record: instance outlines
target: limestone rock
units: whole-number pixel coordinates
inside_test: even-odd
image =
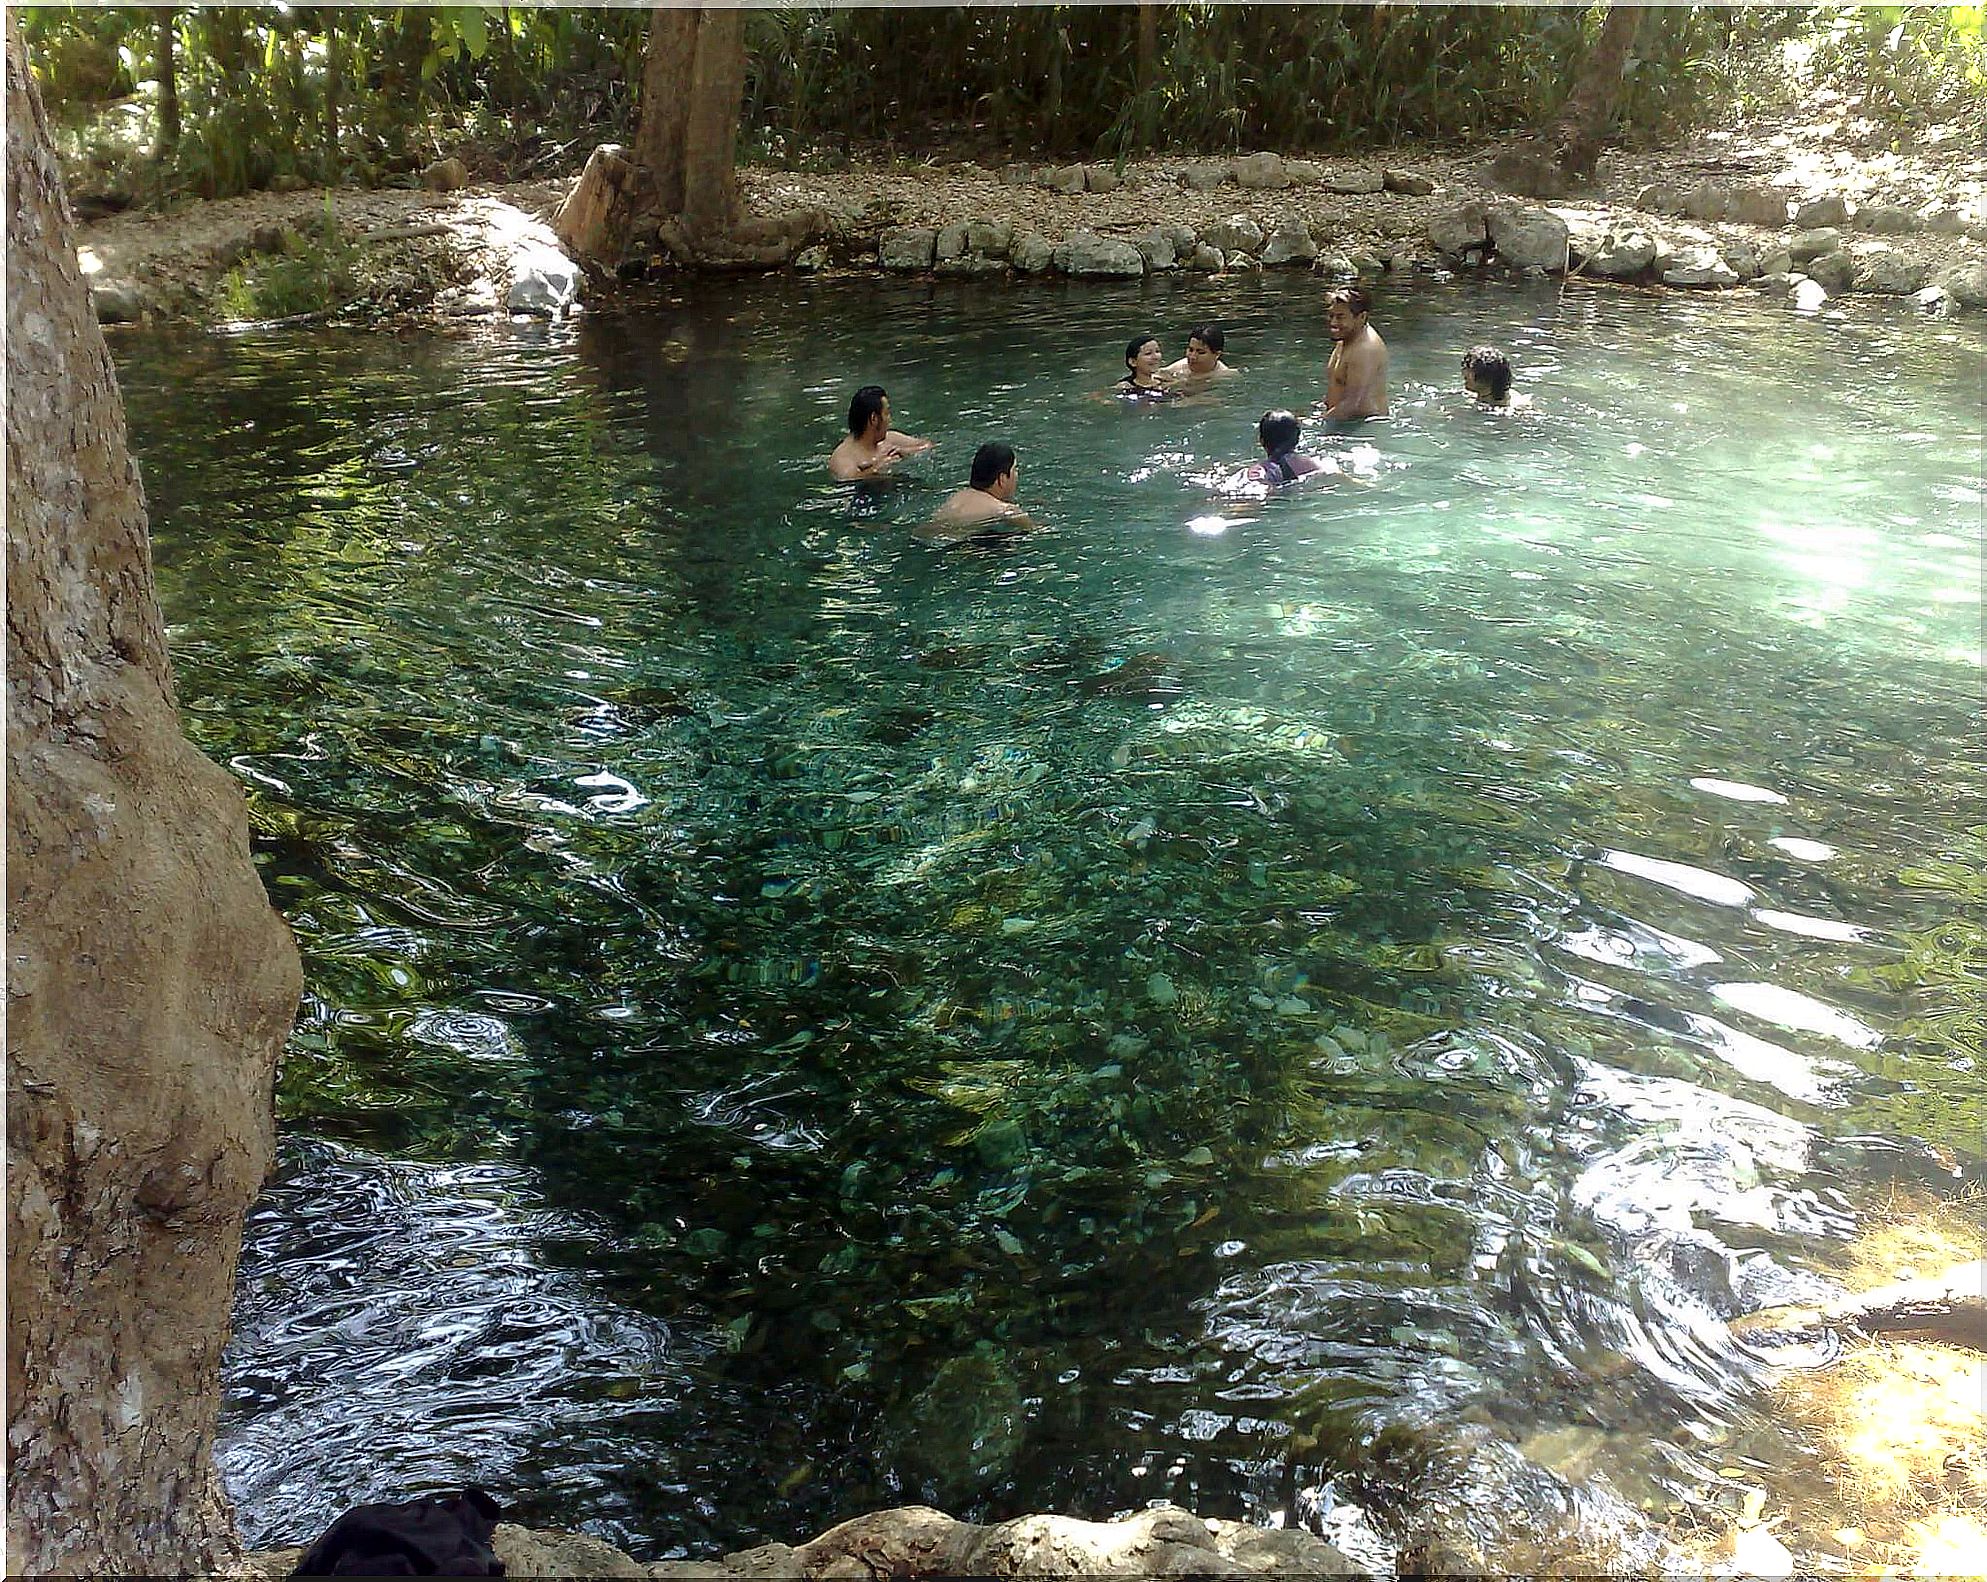
[[[1748,185],[1734,188],[1729,191],[1726,218],[1735,222],[1775,229],[1782,228],[1788,221],[1788,198],[1781,189],[1760,185]]]
[[[1605,278],[1630,279],[1642,275],[1655,265],[1658,253],[1658,243],[1643,229],[1631,227],[1608,232],[1599,248],[1586,261],[1586,272]]]
[[[1804,265],[1807,275],[1834,296],[1849,291],[1853,286],[1857,272],[1855,260],[1845,251],[1837,250],[1813,258]]]
[[[1680,189],[1671,183],[1652,183],[1640,189],[1634,201],[1636,207],[1646,212],[1673,214],[1682,212],[1684,196]]]
[[[1343,254],[1321,252],[1316,256],[1313,267],[1315,272],[1334,279],[1354,279],[1360,274],[1355,260]]]
[[[893,1410],[882,1429],[878,1453],[914,1487],[928,1487],[949,1502],[975,1499],[999,1483],[1011,1469],[1025,1438],[1025,1408],[1018,1383],[1004,1363],[987,1353],[973,1352],[955,1356],[940,1365],[925,1389]]]
[[[1923,230],[1940,235],[1960,235],[1965,233],[1967,222],[1965,215],[1959,210],[1933,203],[1917,211]]]
[[[1084,166],[1079,165],[1062,167],[1045,167],[1038,178],[1038,184],[1047,189],[1070,195],[1082,194],[1086,189],[1086,178]]]
[[[1234,214],[1209,226],[1203,234],[1202,240],[1224,252],[1243,251],[1253,253],[1260,249],[1264,240],[1264,234],[1260,226],[1246,214]]]
[[[529,1529],[510,1523],[498,1523],[490,1543],[510,1576],[555,1579],[604,1578],[647,1578],[647,1568],[604,1541],[581,1533]]]
[[[1280,190],[1291,184],[1281,156],[1271,152],[1260,152],[1236,159],[1233,166],[1235,182],[1244,190]]]
[[[1262,265],[1260,258],[1255,254],[1246,250],[1234,250],[1226,253],[1223,262],[1223,269],[1229,272],[1244,273],[1261,271]]]
[[[1387,272],[1399,275],[1411,273],[1415,266],[1416,258],[1412,249],[1403,247],[1397,249],[1388,255],[1385,264]]]
[[[1084,172],[1085,189],[1090,192],[1104,194],[1118,191],[1122,184],[1121,178],[1113,166],[1093,164],[1085,167]]]
[[[1902,205],[1885,204],[1865,207],[1856,215],[1856,224],[1862,229],[1881,234],[1910,234],[1923,230],[1923,222],[1915,211]]]
[[[956,258],[941,260],[935,265],[934,274],[947,278],[991,278],[1004,275],[1007,271],[1006,260],[975,253],[969,253]]]
[[[1539,267],[1552,272],[1563,272],[1568,265],[1569,237],[1567,223],[1547,210],[1515,204],[1499,204],[1492,207],[1487,218],[1489,238],[1497,259],[1511,268]]]
[[[1847,203],[1840,195],[1827,195],[1798,205],[1792,217],[1795,228],[1802,230],[1845,226],[1850,218]]]
[[[1739,277],[1711,247],[1695,246],[1681,251],[1673,265],[1662,274],[1663,283],[1672,287],[1694,289],[1728,288],[1739,284]]]
[[[1488,243],[1487,214],[1484,204],[1470,200],[1429,220],[1427,227],[1428,240],[1440,254],[1452,257],[1483,249]]]
[[[937,233],[932,227],[898,227],[884,231],[879,239],[878,250],[879,264],[885,270],[901,272],[917,272],[930,269],[935,261]]]
[[[1177,253],[1172,239],[1164,227],[1154,226],[1138,239],[1137,245],[1149,271],[1171,271],[1177,267]]]
[[[1028,231],[1015,236],[1010,248],[1009,257],[1017,271],[1026,274],[1038,274],[1050,269],[1054,251],[1048,240],[1036,232]]]
[[[1941,318],[1951,317],[1957,306],[1949,292],[1942,286],[1934,284],[1921,289],[1912,295],[1913,305],[1922,311]]]
[[[1221,186],[1230,176],[1230,168],[1226,163],[1198,162],[1185,167],[1181,176],[1182,184],[1191,190],[1200,191],[1211,191]]]
[[[1968,309],[1978,309],[1987,305],[1987,262],[1971,260],[1953,267],[1940,276],[1936,284],[1945,291],[1958,306]]]
[[[1356,166],[1327,172],[1324,183],[1328,191],[1346,195],[1362,195],[1378,193],[1385,190],[1384,175],[1378,167]]]
[[[1787,296],[1793,289],[1793,278],[1787,271],[1776,271],[1761,274],[1752,284],[1762,297],[1777,298]]]
[[[1811,260],[1835,251],[1841,247],[1841,233],[1831,226],[1800,230],[1789,243],[1788,250],[1792,261],[1798,265],[1804,265]]]
[[[963,256],[968,248],[967,226],[963,223],[955,222],[939,228],[935,236],[934,255],[937,260],[952,260]]]
[[[1731,242],[1718,247],[1718,256],[1740,283],[1750,281],[1762,273],[1756,250],[1749,242]]]
[[[1362,278],[1376,278],[1388,269],[1388,264],[1369,249],[1356,249],[1340,260],[1350,272]]]
[[[1190,252],[1200,239],[1198,233],[1193,226],[1179,222],[1171,222],[1159,227],[1171,241],[1176,257],[1183,257]]]
[[[1290,216],[1265,242],[1260,256],[1264,267],[1278,267],[1294,264],[1309,264],[1316,258],[1317,248],[1300,217]]]
[[[999,174],[999,180],[1002,185],[1016,187],[1025,187],[1033,184],[1035,180],[1035,170],[1029,165],[1022,162],[1015,162],[1003,166]]]
[[[431,163],[421,171],[421,183],[427,190],[439,192],[453,192],[468,186],[470,179],[469,171],[461,159],[451,156]]]
[[[1121,239],[1104,237],[1086,229],[1071,232],[1064,245],[1067,257],[1060,264],[1069,275],[1079,278],[1139,278],[1145,273],[1145,260],[1138,247]]]
[[[1791,305],[1799,313],[1815,313],[1831,299],[1828,291],[1819,282],[1807,277],[1794,277],[1790,296]]]
[[[1003,259],[1010,251],[1014,233],[1012,224],[1006,221],[976,220],[967,224],[967,247],[970,252]]]
[[[580,281],[579,271],[573,261],[550,246],[530,246],[516,254],[512,263],[512,281],[506,299],[507,311],[555,318],[563,317],[577,301]]]
[[[143,297],[133,284],[119,280],[105,279],[92,282],[89,291],[90,301],[99,324],[117,324],[138,322],[142,318],[145,305]]]
[[[1761,274],[1786,274],[1791,272],[1793,265],[1790,251],[1785,245],[1769,244],[1759,256],[1759,270]]]
[[[1707,222],[1722,221],[1728,217],[1731,207],[1731,198],[1726,189],[1716,182],[1706,180],[1700,182],[1684,195],[1681,207],[1684,214],[1694,219]]]
[[[1856,257],[1854,283],[1856,291],[1882,295],[1908,296],[1917,291],[1925,282],[1929,267],[1925,262],[1888,247],[1878,247]]]
[[[1223,255],[1220,249],[1207,242],[1197,242],[1183,261],[1183,266],[1187,269],[1199,272],[1219,272],[1223,266]]]
[[[797,273],[815,273],[829,267],[829,256],[827,248],[817,244],[804,249],[795,256],[792,266]]]
[[[1400,168],[1389,168],[1382,171],[1383,190],[1409,196],[1428,196],[1434,194],[1437,185],[1433,178],[1416,171]]]
[[[1292,186],[1313,186],[1322,182],[1325,175],[1323,167],[1314,161],[1299,159],[1286,159],[1284,163],[1284,171]]]

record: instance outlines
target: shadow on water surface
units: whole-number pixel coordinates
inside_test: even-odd
[[[1376,1554],[1433,1522],[1510,1565],[1722,1500],[1720,1466],[1794,1464],[1721,1320],[1800,1292],[1891,1179],[1978,1168],[1981,1150],[1935,1109],[1956,1082],[1980,955],[1960,920],[1981,882],[1980,765],[1965,752],[1978,685],[1978,415],[1964,341],[1766,337],[1753,311],[1473,285],[1389,303],[1399,416],[1362,434],[1374,482],[1277,499],[1215,536],[1199,477],[1248,454],[1257,413],[1313,391],[1323,356],[1309,283],[1257,280],[1114,291],[754,284],[558,333],[379,344],[343,338],[122,346],[190,731],[244,781],[266,880],[305,949],[310,991],[280,1087],[291,1142],[250,1234],[223,1452],[252,1537],[299,1537],[350,1500],[477,1477],[544,1522],[585,1523],[646,1553],[702,1552],[815,1530],[867,1504],[927,1497],[963,1514],[1108,1513],[1164,1494],[1204,1511],[1375,1532]],[[1136,413],[1089,402],[1131,325],[1223,317],[1243,377],[1205,405]],[[908,538],[990,431],[1013,439],[1042,532],[996,555],[941,554]],[[935,455],[860,502],[820,474],[852,385],[875,376]],[[1539,404],[1522,424],[1484,419],[1448,387],[1463,344],[1509,342]],[[1849,360],[1898,366],[1868,411],[1816,413],[1809,396]]]

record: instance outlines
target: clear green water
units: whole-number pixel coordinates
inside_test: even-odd
[[[1978,1171],[1987,769],[1980,760],[1983,346],[1978,330],[1878,318],[1846,325],[1709,302],[1457,284],[1386,304],[1398,420],[1310,446],[1355,456],[1371,482],[1239,504],[1192,480],[1249,456],[1260,410],[1317,399],[1324,350],[1315,285],[1275,279],[1116,289],[744,284],[565,331],[119,343],[189,731],[248,791],[262,872],[306,955],[308,995],[283,1075],[284,1167],[250,1226],[222,1452],[250,1537],[302,1539],[349,1501],[479,1478],[535,1520],[588,1525],[653,1557],[798,1536],[877,1503],[923,1497],[983,1518],[1037,1508],[1099,1516],[1165,1495],[1211,1514],[1468,1532],[1505,1564],[1729,1499],[1719,1468],[1797,1477],[1802,1449],[1757,1419],[1759,1364],[1724,1341],[1717,1318],[1803,1290],[1897,1181],[1946,1190]],[[1134,412],[1095,402],[1128,335],[1213,315],[1245,375],[1206,403]],[[936,552],[908,535],[990,433],[1018,446],[1024,503],[1053,529],[1000,552]],[[938,457],[879,499],[828,486],[820,467],[853,384],[873,377]],[[1538,407],[1522,419],[1474,412],[1455,390],[1460,351],[1479,338],[1509,345]]]

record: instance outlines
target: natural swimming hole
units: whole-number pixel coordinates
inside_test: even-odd
[[[1986,887],[1980,811],[1981,337],[1965,325],[1795,320],[1756,306],[1474,282],[1382,298],[1396,418],[1305,447],[1351,458],[1364,480],[1238,501],[1201,480],[1253,458],[1256,418],[1323,394],[1318,286],[1271,277],[1115,288],[768,282],[700,286],[654,312],[476,334],[126,340],[117,346],[189,732],[244,785],[262,874],[304,950],[308,993],[281,1079],[283,1162],[248,1230],[220,1453],[251,1540],[302,1539],[349,1502],[475,1479],[542,1524],[587,1525],[648,1557],[796,1538],[873,1505],[927,1498],[961,1515],[1104,1514],[1166,1496],[1210,1515],[1465,1530],[1506,1560],[1725,1501],[1729,1476],[1799,1478],[1802,1455],[1719,1320],[1802,1292],[1897,1183],[1951,1190],[1980,1167],[1971,928]],[[995,435],[1019,452],[1022,503],[1048,530],[992,552],[934,550],[910,533]],[[1093,400],[1142,328],[1177,350],[1210,317],[1243,374],[1205,400],[1129,411]],[[885,383],[899,427],[939,442],[902,485],[856,495],[821,471],[855,384]],[[1510,348],[1531,413],[1485,415],[1459,391],[1459,354],[1478,340]]]

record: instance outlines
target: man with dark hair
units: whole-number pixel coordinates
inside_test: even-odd
[[[1018,464],[1012,447],[996,440],[981,444],[972,461],[969,486],[959,490],[943,503],[923,531],[929,536],[948,543],[990,532],[1009,533],[1031,530],[1037,525],[1013,503],[1018,487]]]
[[[1513,370],[1507,357],[1502,351],[1487,345],[1477,345],[1468,351],[1461,362],[1465,390],[1481,404],[1498,408],[1515,408],[1529,405],[1529,397],[1512,394]]]
[[[1226,364],[1221,356],[1225,343],[1224,332],[1218,324],[1210,323],[1196,326],[1190,333],[1185,357],[1161,369],[1158,377],[1167,383],[1197,385],[1234,374],[1237,370]]]
[[[1389,414],[1386,378],[1389,354],[1381,337],[1370,325],[1371,297],[1361,286],[1335,288],[1327,298],[1326,327],[1334,345],[1328,364],[1328,383],[1323,416],[1328,420],[1349,420]]]
[[[828,462],[830,472],[838,481],[854,481],[886,475],[898,459],[930,449],[933,442],[892,430],[890,404],[884,388],[878,385],[867,385],[854,392],[848,415],[849,434],[835,449]]]

